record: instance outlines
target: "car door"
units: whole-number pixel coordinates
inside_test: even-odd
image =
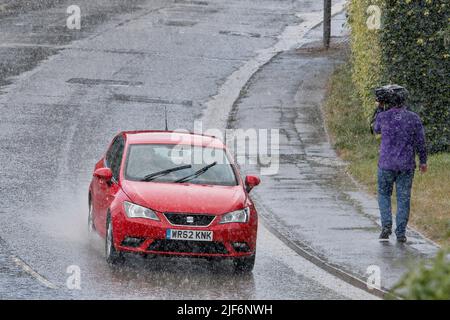
[[[95,178],[95,189],[96,211],[94,223],[96,228],[101,234],[105,234],[107,212],[115,196],[119,189],[118,183],[119,179],[120,168],[122,160],[124,148],[124,140],[122,136],[117,136],[114,140],[105,157],[105,167],[110,168],[113,174],[113,178],[109,183],[99,178]]]
[[[93,176],[91,186],[91,197],[93,209],[93,216],[94,224],[97,230],[99,230],[97,221],[99,214],[98,214],[103,206],[102,201],[104,200],[102,195],[103,195],[105,187],[103,181],[94,175]],[[97,162],[94,168],[94,171],[101,168],[108,167],[107,162],[111,160],[111,154],[113,153],[113,149],[116,148],[116,142],[117,138],[114,138],[113,142],[110,144],[105,156]]]

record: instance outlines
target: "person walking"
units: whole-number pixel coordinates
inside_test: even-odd
[[[405,88],[397,85],[385,86],[387,94],[386,105],[379,106],[379,111],[376,115],[375,123],[373,128],[374,132],[381,135],[381,141],[378,166],[378,200],[382,226],[382,230],[379,237],[380,241],[388,241],[392,231],[392,218],[391,201],[394,184],[396,188],[397,203],[396,226],[395,234],[398,242],[404,243],[407,241],[406,232],[410,212],[411,192],[416,165],[416,157],[418,153],[420,171],[424,174],[427,170],[427,155],[424,128],[420,117],[414,112],[407,110],[406,103],[408,92]]]

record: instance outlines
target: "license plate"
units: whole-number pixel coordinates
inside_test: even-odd
[[[175,240],[206,241],[213,241],[213,232],[211,231],[188,230],[182,230],[168,229],[166,232],[166,239]]]

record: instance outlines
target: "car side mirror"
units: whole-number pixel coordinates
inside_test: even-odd
[[[96,169],[93,175],[98,178],[103,180],[107,182],[110,182],[113,176],[113,174],[110,168],[105,168],[107,167],[103,168]]]
[[[245,183],[246,191],[249,192],[255,187],[260,184],[261,181],[259,177],[255,176],[246,176],[245,181]]]

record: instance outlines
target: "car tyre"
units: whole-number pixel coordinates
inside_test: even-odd
[[[105,254],[107,263],[111,265],[116,265],[122,263],[123,263],[124,259],[123,255],[118,251],[116,249],[114,245],[113,230],[113,228],[111,218],[108,214],[106,227],[105,248]]]
[[[252,272],[254,268],[256,255],[252,255],[252,256],[240,258],[234,258],[233,261],[234,267],[234,271],[237,273],[248,273]]]
[[[94,221],[93,220],[93,205],[91,199],[89,199],[89,204],[88,202],[89,207],[88,218],[88,234],[91,235],[94,233],[95,229]]]

